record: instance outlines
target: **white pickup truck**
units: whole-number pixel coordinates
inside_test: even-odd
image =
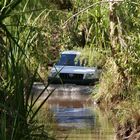
[[[59,60],[53,67],[50,72],[49,76],[48,77],[48,82],[51,83],[55,84],[56,83],[64,83],[81,84],[92,84],[99,80],[100,70],[99,70],[95,67],[86,67],[82,64],[79,63],[81,62],[76,60],[76,59],[80,54],[80,52],[76,51],[65,51],[61,53],[61,56]]]

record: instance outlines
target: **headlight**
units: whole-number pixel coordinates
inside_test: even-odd
[[[88,73],[85,75],[85,79],[92,79],[96,78],[96,77],[95,73]]]

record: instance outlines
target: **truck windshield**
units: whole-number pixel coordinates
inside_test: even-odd
[[[80,61],[76,59],[74,58],[76,58],[76,54],[61,54],[60,60],[56,63],[56,65],[60,65],[71,66],[81,66]]]

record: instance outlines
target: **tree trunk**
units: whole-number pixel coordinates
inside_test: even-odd
[[[119,64],[118,58],[117,56],[120,50],[121,50],[120,47],[121,45],[119,41],[119,35],[120,37],[119,33],[123,31],[120,31],[120,27],[118,30],[119,22],[119,17],[117,15],[116,11],[120,3],[120,1],[110,0],[110,4],[109,7],[110,13],[109,17],[110,21],[110,33],[111,49],[112,57],[113,57],[116,64],[118,68],[118,71],[121,75],[123,78],[125,84],[127,80],[128,82],[128,79],[124,72],[124,70],[120,63]]]

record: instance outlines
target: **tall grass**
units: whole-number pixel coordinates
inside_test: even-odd
[[[33,13],[27,15],[25,11],[27,9],[28,1],[23,5],[21,0],[9,1],[4,0],[0,3],[1,5],[0,10],[2,14],[0,18],[0,27],[1,34],[0,38],[1,42],[0,44],[1,50],[1,57],[2,57],[0,65],[0,98],[1,96],[0,105],[0,140],[18,140],[22,139],[23,140],[28,139],[26,140],[33,139],[51,139],[48,132],[44,128],[44,126],[37,123],[35,117],[40,109],[44,104],[52,93],[53,91],[41,102],[39,106],[34,109],[35,104],[36,105],[37,101],[43,93],[48,86],[48,84],[45,88],[36,98],[32,92],[32,87],[35,80],[38,74],[38,64],[34,60],[31,54],[32,48],[35,44],[36,35],[38,34],[38,28],[36,24],[38,19],[44,12],[44,10],[40,12],[40,14],[36,17],[32,17]],[[22,8],[22,14],[18,15],[16,12],[18,6]]]
[[[138,135],[139,132],[137,131],[140,124],[139,109],[138,111],[139,105],[139,92],[140,94],[139,85],[139,74],[140,62],[138,57],[140,52],[139,43],[140,40],[139,35],[139,31],[140,27],[138,23],[139,21],[139,5],[137,0],[133,1],[124,1],[121,3],[118,2],[116,5],[111,5],[113,8],[110,15],[111,29],[113,34],[110,37],[111,51],[110,55],[106,56],[107,60],[105,64],[103,73],[100,81],[99,88],[99,94],[95,95],[97,101],[107,112],[111,111],[111,119],[115,118],[117,129],[118,135],[118,139],[139,139],[140,137]]]

